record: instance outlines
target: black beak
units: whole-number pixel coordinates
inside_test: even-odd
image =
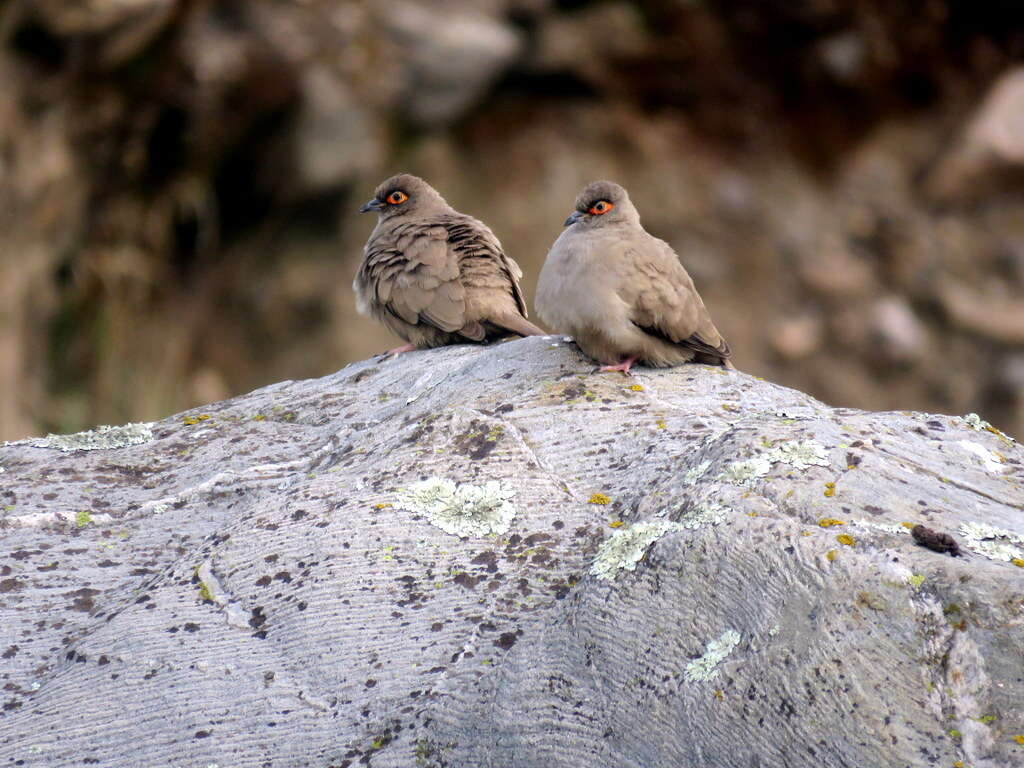
[[[364,213],[374,211],[378,211],[378,212],[384,208],[384,203],[379,200],[374,198],[363,205],[359,210],[360,213]]]
[[[585,214],[582,212],[577,210],[572,213],[565,221],[563,226],[567,227],[579,221]]]

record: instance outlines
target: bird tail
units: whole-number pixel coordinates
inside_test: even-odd
[[[547,335],[549,334],[535,325],[522,316],[517,314],[510,314],[490,319],[490,323],[497,328],[524,337],[538,335]]]

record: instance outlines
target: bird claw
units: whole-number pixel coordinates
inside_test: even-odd
[[[631,377],[630,368],[636,361],[638,357],[630,357],[620,363],[615,365],[605,365],[598,368],[595,372],[601,373],[606,372],[620,372],[627,377]]]
[[[620,366],[601,366],[593,370],[592,373],[619,372],[627,377],[632,378],[632,375],[630,371]]]
[[[385,361],[391,359],[407,352],[413,351],[417,348],[411,344],[407,344],[394,348],[377,355],[376,359]]]

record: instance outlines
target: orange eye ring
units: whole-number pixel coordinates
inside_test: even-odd
[[[588,209],[588,213],[595,215],[602,215],[608,212],[614,208],[614,204],[606,200],[600,200]]]
[[[408,198],[407,194],[399,190],[396,190],[387,195],[386,202],[391,205],[398,205],[404,203]]]

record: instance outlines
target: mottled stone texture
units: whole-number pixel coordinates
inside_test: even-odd
[[[0,448],[3,515],[0,554],[0,766],[390,766],[671,768],[675,767],[1023,766],[1024,570],[1012,560],[1022,523],[1024,450],[1005,437],[955,417],[836,409],[740,372],[693,365],[633,377],[595,373],[574,347],[552,337],[516,341],[489,348],[456,347],[355,364],[322,379],[283,383],[153,424],[149,443],[72,453],[21,443]],[[478,488],[514,490],[515,517],[504,534],[459,538],[400,505],[404,488],[432,477]],[[958,559],[917,546],[902,523],[919,523],[956,535],[962,523],[984,523],[1004,531],[996,561],[975,550]],[[668,523],[633,569],[590,571],[603,542],[637,522]]]

